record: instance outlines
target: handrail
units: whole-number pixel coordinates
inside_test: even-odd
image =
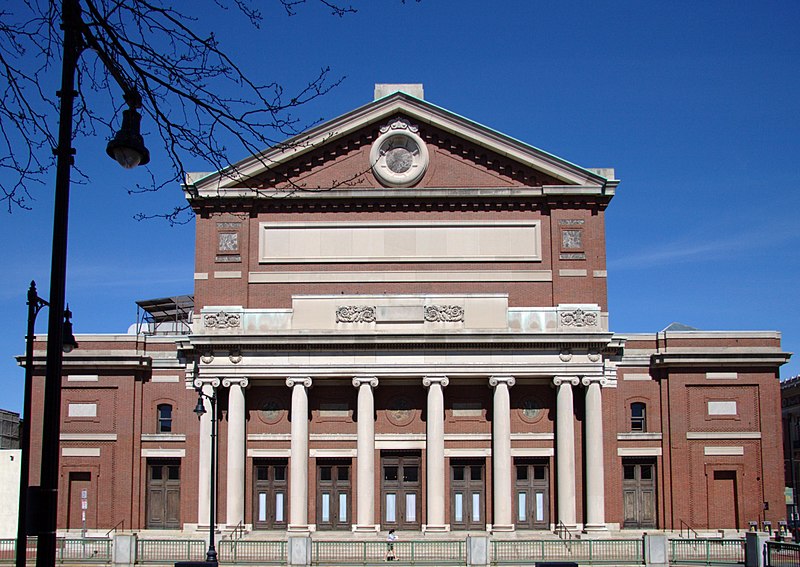
[[[572,533],[569,529],[562,521],[559,522],[556,528],[556,533],[560,539],[564,539],[564,545],[568,551],[571,551],[571,541],[574,537]],[[564,533],[568,536],[564,538]]]
[[[687,523],[680,518],[680,528],[679,533],[682,538],[683,536],[683,529],[685,525],[687,532],[687,538],[688,540],[691,536],[690,532],[694,534],[695,539],[700,537],[698,533]]]
[[[110,533],[115,531],[121,524],[124,531],[124,524],[125,520],[124,518],[118,522],[106,533],[105,537],[109,537]]]
[[[229,539],[232,541],[237,541],[241,539],[244,535],[245,531],[244,520],[240,520],[240,521],[234,528],[231,532]]]

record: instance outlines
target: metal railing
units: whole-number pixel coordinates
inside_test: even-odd
[[[466,543],[462,540],[457,541],[419,541],[393,542],[394,564],[403,564],[407,563],[437,565],[466,565]],[[386,542],[356,542],[314,541],[312,545],[312,563],[322,565],[343,565],[380,563],[386,561],[388,548]]]
[[[792,543],[778,542],[767,541],[766,546],[766,565],[769,567],[796,567],[800,566],[800,545]]]
[[[644,543],[642,539],[599,540],[523,540],[491,541],[492,552],[491,561],[494,565],[510,564],[519,565],[547,561],[569,561],[584,564],[642,564],[644,560]]]
[[[107,563],[111,561],[112,540],[107,538],[81,538],[75,539],[57,538],[56,543],[56,563],[70,563],[74,562],[87,563]],[[14,563],[16,555],[16,539],[0,539],[0,563]],[[27,562],[35,562],[37,541],[36,537],[29,537],[27,542],[26,557]]]
[[[218,549],[219,557],[219,562],[229,563],[284,564],[287,559],[287,541],[272,541],[244,540],[240,539],[238,540],[224,540],[220,541]]]
[[[138,539],[136,546],[136,563],[159,563],[164,564],[173,563],[179,561],[201,561],[205,560],[206,552],[206,544],[204,540],[194,540]]]
[[[693,539],[670,539],[670,563],[709,565],[719,565],[744,564],[745,560],[745,540],[741,539],[691,538]]]

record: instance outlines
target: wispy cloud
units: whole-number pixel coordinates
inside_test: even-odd
[[[646,250],[640,250],[616,258],[610,256],[607,269],[616,271],[646,268],[663,264],[690,263],[725,258],[750,250],[772,247],[794,240],[800,239],[800,230],[795,226],[764,226],[744,232],[734,232],[730,237],[704,240],[704,235],[696,234],[691,238],[686,237],[668,242],[660,242],[655,246]]]

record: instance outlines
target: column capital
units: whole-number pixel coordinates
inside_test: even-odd
[[[605,387],[608,383],[608,380],[603,376],[586,376],[581,379],[582,386],[587,387],[593,383],[598,383],[601,387]]]
[[[557,376],[553,378],[553,385],[557,387],[561,386],[563,384],[570,384],[573,386],[578,386],[580,383],[580,378],[576,376]]]
[[[215,378],[207,377],[205,378],[195,378],[193,382],[194,388],[201,388],[206,385],[210,385],[214,388],[220,387],[220,378]]]
[[[501,384],[506,384],[509,388],[514,386],[516,381],[514,376],[500,376],[491,376],[489,379],[489,386],[494,388]]]
[[[232,378],[225,378],[221,381],[223,386],[229,388],[234,385],[238,385],[243,389],[248,387],[249,383],[249,379],[244,377],[236,377]]]
[[[295,386],[301,385],[309,389],[312,385],[312,377],[286,377],[286,383],[287,387],[292,388]]]
[[[423,386],[428,388],[435,384],[439,384],[443,388],[449,385],[449,380],[447,376],[441,375],[431,375],[423,377]]]
[[[379,379],[375,376],[355,376],[352,380],[352,384],[356,389],[363,385],[368,385],[372,388],[376,388],[379,384]]]

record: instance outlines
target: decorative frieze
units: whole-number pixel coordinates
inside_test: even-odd
[[[464,309],[462,306],[454,305],[428,305],[424,307],[424,318],[426,322],[464,322]]]
[[[376,307],[372,306],[339,306],[336,311],[336,323],[372,323],[376,321]]]
[[[579,308],[571,311],[564,311],[560,312],[560,322],[563,327],[575,327],[579,328],[588,327],[596,327],[598,323],[598,314],[593,312],[588,312]]]
[[[209,328],[220,329],[241,327],[241,314],[235,313],[227,313],[223,311],[215,313],[208,313],[203,315],[204,327]]]

